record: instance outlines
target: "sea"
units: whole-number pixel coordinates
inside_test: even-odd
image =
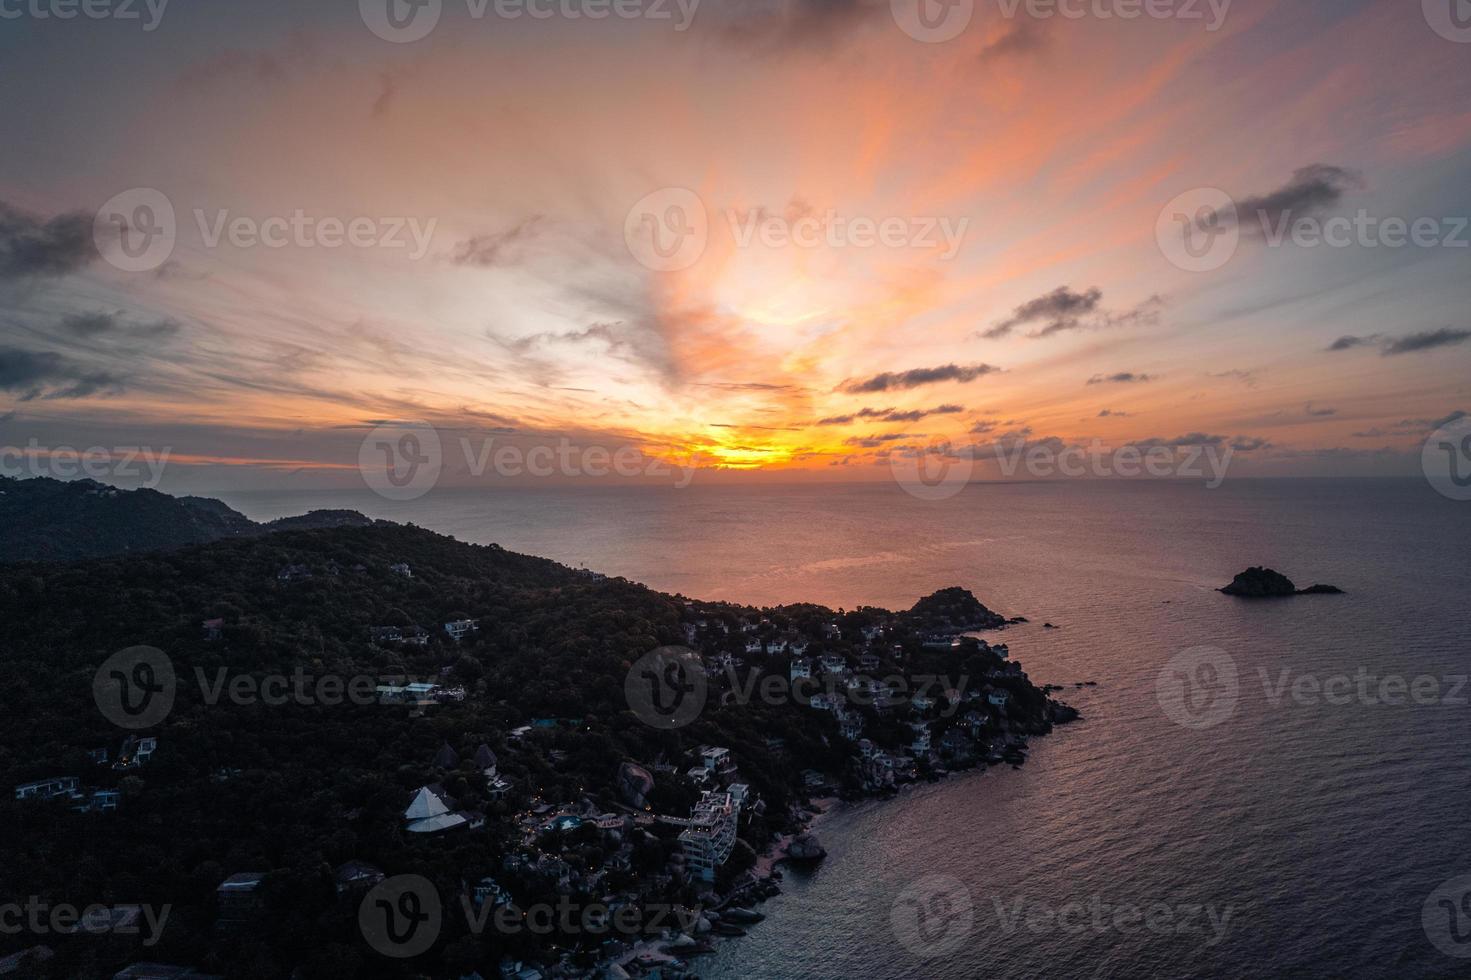
[[[913,786],[891,801],[837,805],[816,824],[828,857],[813,870],[787,869],[782,894],[759,908],[767,918],[693,966],[705,978],[1248,977],[1471,977],[1471,616],[1471,508],[1412,480],[1230,480],[1216,488],[1175,481],[972,484],[949,500],[920,501],[893,484],[663,488],[553,487],[439,491],[401,504],[363,493],[240,493],[219,495],[256,520],[338,506],[639,581],[666,592],[761,605],[808,601],[839,607],[905,608],[939,587],[964,586],[997,612],[1031,620],[1000,635],[1034,682],[1059,684],[1083,718],[1036,740],[1024,767],[999,766]],[[1215,591],[1252,564],[1276,568],[1300,584],[1333,583],[1346,593],[1249,602]]]

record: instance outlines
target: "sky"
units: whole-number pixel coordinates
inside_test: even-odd
[[[629,447],[646,458],[687,460],[717,480],[888,479],[896,458],[1009,444],[1229,446],[1237,473],[1254,476],[1413,475],[1431,430],[1471,406],[1471,228],[1471,11],[1463,0],[1027,0],[763,0],[438,0],[311,3],[90,0],[90,16],[64,0],[0,0],[0,448],[167,449],[175,489],[359,487],[363,440],[382,425],[431,425],[446,445]],[[449,480],[469,479],[468,455],[445,463]]]

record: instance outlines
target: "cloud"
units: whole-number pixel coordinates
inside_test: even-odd
[[[1250,388],[1255,388],[1257,384],[1257,371],[1248,369],[1232,369],[1219,372],[1208,372],[1207,376],[1215,379],[1232,380],[1238,381]]]
[[[850,437],[844,441],[845,445],[849,445],[864,448],[878,448],[887,443],[901,441],[913,437],[907,433],[888,433],[886,434],[877,434],[866,437]]]
[[[1339,352],[1367,346],[1380,346],[1382,356],[1392,356],[1423,351],[1460,344],[1471,338],[1471,330],[1455,329],[1447,327],[1431,331],[1418,332],[1398,337],[1390,337],[1378,334],[1362,336],[1345,336],[1338,339],[1325,350],[1329,352]]]
[[[94,215],[82,212],[71,212],[44,220],[17,209],[0,200],[0,282],[34,276],[60,276],[79,271],[97,257],[93,236]]]
[[[978,56],[980,63],[991,63],[1014,56],[1034,53],[1046,48],[1047,36],[1040,21],[1033,19],[1021,19],[1008,22],[1004,32],[984,45]]]
[[[1062,286],[1049,293],[1016,307],[1010,317],[978,335],[986,339],[998,339],[1009,335],[1017,327],[1029,324],[1041,324],[1028,336],[1034,339],[1046,338],[1059,333],[1083,329],[1100,329],[1139,323],[1153,323],[1158,321],[1160,308],[1165,304],[1161,296],[1153,295],[1129,310],[1111,313],[1101,307],[1102,291],[1095,286],[1081,293]]]
[[[1130,444],[1141,448],[1165,447],[1174,448],[1205,446],[1217,447],[1228,443],[1228,437],[1197,432],[1193,432],[1170,439],[1153,438],[1137,441]]]
[[[1332,343],[1326,350],[1330,352],[1339,352],[1373,344],[1379,340],[1380,335],[1376,334],[1361,337],[1350,335],[1342,336]]]
[[[1389,436],[1397,436],[1412,435],[1418,438],[1467,417],[1468,412],[1456,410],[1443,417],[1437,419],[1419,418],[1403,419],[1391,425],[1387,430],[1378,426],[1366,431],[1352,433],[1355,438],[1379,438]]]
[[[131,323],[125,320],[121,312],[111,314],[97,312],[71,315],[63,318],[61,325],[62,329],[78,337],[89,339],[112,337],[149,340],[166,339],[180,333],[181,327],[177,321],[168,319],[144,323]]]
[[[938,367],[914,369],[902,372],[885,372],[861,381],[851,380],[840,386],[840,390],[850,393],[875,393],[896,390],[906,390],[927,385],[952,381],[966,383],[1001,370],[987,363],[964,366],[950,364]]]
[[[1240,452],[1248,452],[1270,448],[1274,445],[1264,438],[1256,437],[1238,436],[1229,444],[1232,450]]]
[[[1130,413],[1122,411],[1104,408],[1098,413],[1097,417],[1102,418],[1114,417],[1123,418],[1130,417]]]
[[[1463,330],[1447,328],[1442,328],[1437,330],[1410,334],[1405,336],[1386,340],[1383,349],[1383,357],[1422,351],[1460,344],[1471,338],[1471,330]]]
[[[1362,179],[1357,172],[1338,166],[1323,164],[1312,164],[1296,170],[1287,184],[1270,193],[1246,198],[1237,204],[1238,223],[1244,228],[1262,235],[1284,222],[1325,212],[1340,200],[1347,189],[1363,186]],[[1255,216],[1259,221],[1249,222],[1246,216]]]
[[[999,423],[991,420],[979,420],[973,424],[968,431],[972,434],[987,434],[993,432],[997,427]]]
[[[1432,431],[1461,420],[1467,417],[1467,412],[1460,410],[1455,410],[1443,418],[1430,422],[1428,428]]]
[[[121,394],[124,388],[122,379],[108,372],[87,370],[69,359],[53,352],[38,352],[9,347],[0,347],[0,391],[17,392],[19,401],[74,399],[92,396]]]
[[[1085,384],[1094,385],[1108,383],[1144,383],[1153,381],[1154,377],[1148,374],[1131,372],[1120,372],[1109,375],[1094,375]]]
[[[985,331],[982,336],[988,339],[998,339],[1011,333],[1016,326],[1045,321],[1047,325],[1042,328],[1041,336],[1078,327],[1079,318],[1096,310],[1103,296],[1102,291],[1095,286],[1081,293],[1073,291],[1068,286],[1061,286],[1053,291],[1022,304],[1014,309],[1011,317]]]
[[[534,363],[539,363],[531,355],[545,346],[598,344],[605,345],[608,354],[626,362],[649,368],[667,378],[673,376],[673,367],[668,350],[660,331],[637,324],[615,323],[594,323],[583,329],[558,332],[546,331],[507,341],[491,334],[492,339],[513,353]]]
[[[889,422],[914,422],[932,415],[958,414],[966,410],[961,405],[945,404],[929,410],[911,410],[903,411],[893,408],[881,409],[865,408],[855,413],[819,419],[816,424],[820,426],[841,425],[848,424],[858,419],[872,419]]]
[[[1336,415],[1339,411],[1335,408],[1328,407],[1322,408],[1314,408],[1312,403],[1310,402],[1305,405],[1304,412],[1311,417],[1327,417]]]
[[[450,261],[455,265],[488,268],[506,265],[519,260],[522,250],[518,247],[533,237],[537,225],[541,220],[541,215],[534,215],[503,231],[473,237],[456,245]]]
[[[774,49],[787,48],[825,48],[871,21],[890,16],[889,4],[868,0],[755,0],[746,3],[723,6],[719,9],[726,19],[722,26],[724,37],[737,43]]]

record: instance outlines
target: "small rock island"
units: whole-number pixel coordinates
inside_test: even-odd
[[[1254,566],[1237,575],[1230,584],[1218,590],[1224,594],[1244,598],[1281,598],[1313,594],[1342,594],[1343,590],[1331,585],[1316,584],[1306,589],[1298,589],[1288,577],[1274,570],[1259,566]]]

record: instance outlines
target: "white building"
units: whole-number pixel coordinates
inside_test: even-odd
[[[735,761],[728,748],[713,746],[702,746],[700,751],[702,760],[706,769],[715,774],[727,774],[736,770]]]
[[[689,826],[679,837],[689,870],[702,881],[714,881],[715,869],[724,864],[732,852],[736,837],[738,809],[729,793],[706,791],[693,809]]]
[[[404,814],[407,830],[412,833],[436,833],[463,826],[469,822],[466,817],[452,811],[440,792],[434,787],[425,786],[418,790]]]
[[[470,619],[464,619],[444,623],[444,630],[457,642],[469,633],[478,631],[478,624],[476,620]]]
[[[40,799],[52,799],[60,797],[76,798],[80,796],[79,777],[70,776],[52,778],[19,785],[15,789],[15,800]]]

